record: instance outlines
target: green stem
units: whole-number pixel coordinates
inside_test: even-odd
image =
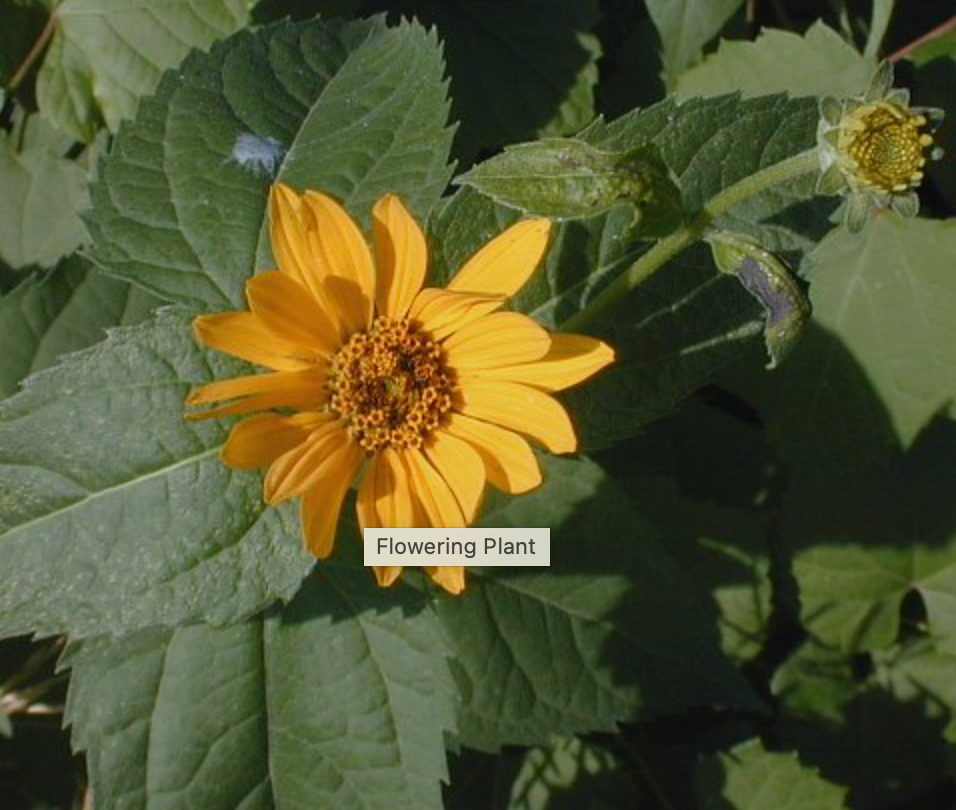
[[[764,169],[732,185],[713,197],[700,213],[673,233],[659,241],[607,287],[585,308],[560,325],[561,331],[582,331],[601,317],[635,288],[651,277],[677,255],[701,239],[713,221],[741,203],[768,190],[802,175],[817,171],[819,167],[818,150],[813,148]]]

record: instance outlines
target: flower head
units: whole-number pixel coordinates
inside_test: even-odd
[[[934,144],[932,132],[942,118],[942,112],[934,109],[910,107],[907,90],[892,89],[893,73],[889,63],[884,63],[876,74],[867,93],[861,98],[842,101],[828,97],[822,101],[819,131],[821,166],[820,190],[824,193],[844,193],[847,197],[845,220],[850,231],[861,231],[870,212],[890,207],[902,216],[915,216],[919,209],[919,200],[916,191],[924,177],[924,168],[929,158],[938,159],[943,153]]]
[[[539,486],[542,474],[528,438],[555,453],[574,452],[577,440],[568,415],[552,394],[588,378],[614,360],[611,348],[592,337],[550,333],[527,316],[501,309],[531,276],[547,250],[551,224],[545,218],[521,221],[491,241],[466,263],[445,290],[426,287],[427,255],[425,235],[396,195],[385,196],[374,206],[374,256],[358,226],[334,199],[311,190],[302,195],[277,184],[270,199],[272,247],[279,269],[257,275],[246,285],[250,311],[201,316],[193,324],[201,343],[266,368],[264,373],[215,382],[191,393],[187,405],[225,404],[188,415],[192,419],[252,414],[234,426],[221,456],[232,468],[268,468],[264,485],[265,500],[272,505],[299,496],[306,546],[319,559],[331,554],[343,501],[354,482],[358,482],[357,510],[360,527],[464,527],[476,520],[486,483],[513,495]],[[464,568],[447,566],[425,569],[444,589],[457,594],[464,588]],[[380,584],[389,585],[401,575],[401,567],[379,567],[375,571]]]

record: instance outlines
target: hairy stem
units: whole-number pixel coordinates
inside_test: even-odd
[[[813,148],[762,170],[732,185],[713,197],[700,213],[673,233],[659,241],[607,287],[585,308],[560,325],[562,330],[583,330],[602,316],[635,288],[652,276],[680,253],[701,239],[704,233],[713,221],[741,203],[771,188],[782,184],[802,175],[817,171],[819,166],[818,149]]]

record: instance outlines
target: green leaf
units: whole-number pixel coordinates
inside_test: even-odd
[[[205,354],[194,344],[187,317],[165,310],[153,322],[112,332],[108,340],[28,379],[22,393],[0,402],[0,635],[65,633],[79,636],[200,620],[222,623],[244,618],[279,598],[290,598],[315,561],[304,551],[292,508],[264,509],[259,476],[231,471],[217,457],[228,431],[218,423],[186,423],[182,402],[192,387],[241,373],[244,364]]]
[[[598,18],[597,3],[593,0],[406,0],[377,4],[393,12],[400,10],[437,27],[445,47],[452,84],[453,114],[460,124],[455,151],[470,163],[479,152],[539,136],[571,135],[594,119],[594,88],[598,79],[597,61],[601,54],[599,42],[591,31]]]
[[[810,258],[810,295],[817,323],[840,338],[868,376],[887,409],[899,440],[907,446],[934,415],[948,408],[956,397],[956,275],[951,271],[956,261],[956,219],[944,222],[921,219],[905,219],[889,214],[876,218],[859,237],[838,229],[815,250]],[[820,375],[828,373],[827,364],[820,364]]]
[[[551,459],[547,465],[548,481],[540,491],[486,512],[481,524],[489,527],[549,526],[552,534],[551,565],[545,572],[528,569],[469,569],[470,584],[465,598],[438,600],[438,614],[456,650],[454,668],[464,703],[460,736],[464,745],[492,750],[506,744],[541,744],[554,734],[614,729],[618,721],[656,716],[714,703],[753,707],[760,705],[719,650],[712,618],[702,610],[692,586],[658,542],[658,535],[600,469],[591,462]]]
[[[502,154],[488,160],[455,180],[457,184],[471,187],[498,202],[530,214],[559,218],[583,217],[603,212],[617,204],[628,204],[634,209],[636,224],[642,236],[662,236],[675,230],[682,220],[678,190],[668,175],[667,170],[653,149],[638,149],[625,153],[607,153],[577,139],[543,139],[538,141],[509,147]]]
[[[244,284],[257,268],[271,266],[265,220],[268,187],[277,179],[299,188],[318,188],[341,199],[352,213],[366,221],[373,202],[389,191],[401,194],[420,217],[429,209],[447,184],[450,139],[441,53],[435,34],[408,22],[391,29],[377,21],[282,23],[251,33],[245,31],[214,47],[210,54],[193,53],[176,72],[167,72],[154,97],[142,100],[136,120],[122,127],[109,157],[101,164],[101,180],[91,188],[94,206],[88,222],[94,241],[92,258],[109,273],[131,280],[168,299],[207,309],[244,308]]]
[[[778,810],[846,810],[848,806],[845,802],[847,789],[827,781],[814,770],[804,766],[793,752],[781,753],[767,751],[759,740],[751,740],[703,762],[698,769],[697,786],[702,810],[762,810],[772,807]]]
[[[898,640],[902,601],[911,591],[919,594],[925,607],[931,632],[956,651],[956,537],[952,520],[952,505],[956,500],[956,479],[944,472],[956,465],[956,423],[941,420],[925,433],[908,454],[887,470],[878,470],[841,481],[805,479],[788,500],[783,535],[794,547],[794,574],[799,586],[803,620],[810,632],[825,644],[849,652],[886,649]]]
[[[200,808],[204,810],[250,810],[334,808],[344,810],[440,810],[440,780],[446,778],[444,737],[454,726],[454,686],[447,665],[441,629],[428,605],[410,589],[379,590],[369,572],[322,567],[286,608],[249,622],[222,628],[200,625],[172,630],[149,629],[123,639],[92,638],[67,658],[74,670],[68,709],[75,747],[86,751],[95,808]]]
[[[102,121],[114,133],[122,120],[135,114],[138,99],[154,90],[164,70],[176,66],[191,49],[205,49],[216,40],[244,26],[248,20],[248,1],[244,0],[154,0],[147,4],[134,0],[64,0],[56,9],[57,28],[37,80],[37,95],[41,112],[58,127],[79,141],[90,141]]]
[[[3,190],[0,200],[0,259],[16,270],[32,264],[47,267],[55,265],[59,259],[75,250],[87,237],[78,213],[88,204],[86,170],[75,162],[61,157],[38,144],[32,144],[20,151],[12,138],[0,131],[0,186]]]
[[[723,41],[716,53],[709,56],[701,64],[682,74],[675,89],[680,98],[707,97],[739,91],[746,97],[785,92],[793,96],[827,96],[846,97],[862,95],[876,66],[875,60],[861,55],[835,31],[819,20],[802,36],[788,31],[764,29],[754,42]]]
[[[534,748],[528,751],[512,786],[508,810],[577,810],[582,807],[635,807],[639,799],[633,781],[623,769],[617,757],[608,751],[573,737],[556,739],[550,747]]]
[[[662,47],[665,79],[669,87],[673,87],[679,75],[700,58],[704,46],[718,35],[728,21],[743,4],[744,0],[646,0],[648,11],[659,33]]]
[[[108,327],[134,324],[143,320],[156,302],[151,296],[124,283],[102,276],[76,256],[65,260],[50,274],[25,278],[15,289],[0,297],[0,342],[5,348],[0,358],[0,397],[9,396],[17,390],[21,381],[29,375],[51,365],[62,355],[88,347],[102,340]]]

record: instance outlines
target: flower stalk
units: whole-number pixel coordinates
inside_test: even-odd
[[[744,178],[713,197],[696,216],[668,236],[658,241],[654,246],[635,261],[633,265],[618,277],[587,306],[562,324],[561,329],[585,330],[637,287],[649,279],[679,254],[703,238],[707,230],[716,219],[752,197],[804,175],[818,172],[820,165],[818,148],[814,147]]]

